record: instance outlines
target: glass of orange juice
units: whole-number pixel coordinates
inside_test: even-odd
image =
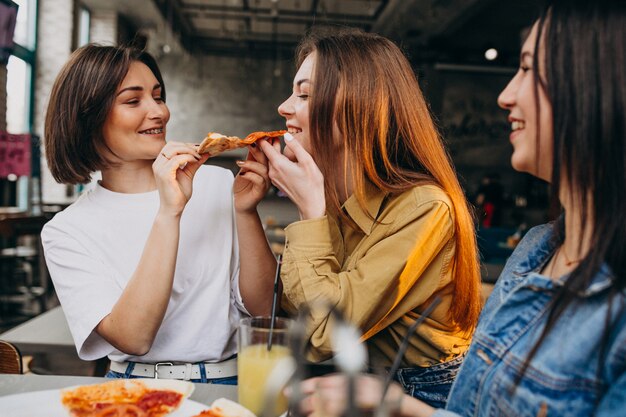
[[[271,339],[271,347],[269,343],[271,317],[251,317],[241,319],[240,323],[238,340],[239,344],[238,363],[238,395],[239,403],[249,409],[258,416],[263,412],[266,382],[276,363],[283,358],[291,355],[288,343],[288,330],[293,320],[276,317]],[[275,400],[274,416],[279,416],[287,410],[287,400],[281,392]]]

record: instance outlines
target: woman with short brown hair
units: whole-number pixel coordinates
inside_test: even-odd
[[[270,314],[275,263],[255,208],[267,190],[267,173],[262,152],[251,148],[244,168],[235,179],[227,169],[203,165],[208,156],[201,156],[194,145],[165,140],[170,113],[165,101],[165,86],[156,62],[147,52],[125,47],[88,45],[75,51],[54,83],[46,117],[45,134],[46,158],[55,180],[67,184],[87,183],[96,169],[102,171],[102,180],[43,227],[42,238],[47,264],[81,359],[91,360],[106,356],[111,359],[110,377],[157,377],[230,384],[236,383],[237,376],[235,335],[239,316]]]

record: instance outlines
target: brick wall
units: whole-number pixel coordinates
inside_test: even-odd
[[[168,139],[193,142],[202,140],[210,130],[232,135],[244,136],[253,131],[282,129],[285,125],[284,119],[278,115],[276,108],[291,92],[291,82],[294,71],[289,71],[291,64],[269,60],[251,60],[244,58],[219,57],[207,55],[195,57],[183,55],[163,55],[159,60],[167,91],[167,103],[171,111],[171,119],[168,125]],[[276,78],[273,74],[277,66],[282,69],[282,76]]]
[[[5,65],[0,65],[0,131],[6,131],[6,121],[7,99],[6,85],[7,83],[7,69]]]
[[[35,91],[34,132],[43,138],[43,129],[45,113],[51,88],[55,78],[63,65],[67,60],[71,52],[72,43],[73,11],[74,0],[39,0],[39,21]],[[42,183],[43,201],[60,203],[68,201],[68,191],[67,187],[56,183],[49,173],[42,148]]]

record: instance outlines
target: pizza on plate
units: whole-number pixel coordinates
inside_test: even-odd
[[[253,143],[262,138],[272,138],[284,135],[288,131],[284,130],[278,130],[280,131],[262,132],[254,132],[242,139],[235,136],[227,136],[214,132],[209,132],[204,140],[200,143],[198,151],[201,155],[207,153],[212,157],[226,151],[244,147]]]
[[[193,384],[184,381],[168,380],[115,380],[99,384],[80,386],[63,390],[61,396],[61,402],[69,411],[72,417],[163,417],[178,408],[184,399],[190,395],[193,390]]]
[[[223,398],[219,398],[213,402],[210,408],[201,412],[193,417],[256,417],[254,413],[245,407],[233,401]]]

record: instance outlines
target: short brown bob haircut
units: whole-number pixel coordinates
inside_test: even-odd
[[[127,46],[105,46],[89,44],[76,50],[59,73],[53,85],[45,118],[44,135],[45,154],[50,171],[57,182],[65,184],[89,183],[92,173],[110,165],[103,155],[107,146],[102,133],[104,124],[113,105],[118,87],[125,77],[132,62],[142,62],[150,68],[161,86],[161,96],[165,101],[166,93],[162,76],[155,59],[148,52]]]

